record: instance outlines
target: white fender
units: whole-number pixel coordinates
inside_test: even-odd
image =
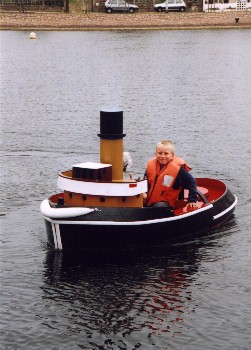
[[[77,207],[61,208],[52,208],[49,203],[49,199],[44,199],[40,206],[41,213],[46,217],[54,219],[59,219],[64,218],[75,217],[88,214],[89,213],[94,211],[96,209],[84,208]]]

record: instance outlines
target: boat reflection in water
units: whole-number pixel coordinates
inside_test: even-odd
[[[196,310],[196,304],[193,300],[193,286],[196,281],[205,249],[213,249],[218,246],[217,239],[212,239],[197,241],[170,247],[169,245],[155,246],[148,248],[126,250],[84,250],[75,254],[53,250],[47,251],[44,271],[43,297],[57,314],[58,322],[66,325],[68,331],[80,332],[84,334],[82,346],[89,348],[103,345],[104,339],[111,339],[115,342],[135,341],[135,335],[141,338],[140,342],[165,332],[172,336],[180,329],[185,327],[190,318],[190,314]],[[50,318],[51,326],[54,321]],[[93,347],[88,347],[91,343]]]
[[[136,331],[143,330],[150,333],[168,331],[171,327],[170,322],[182,322],[184,313],[191,312],[189,304],[191,297],[190,285],[193,281],[193,275],[197,272],[199,261],[197,250],[193,251],[189,249],[186,255],[177,256],[175,250],[166,250],[167,255],[152,256],[149,260],[149,251],[139,254],[134,251],[128,252],[99,253],[95,256],[91,253],[87,254],[85,258],[79,256],[72,259],[72,254],[67,254],[55,251],[48,252],[45,267],[45,284],[43,288],[45,298],[63,306],[59,317],[66,319],[65,323],[82,331],[83,324],[86,333],[114,334],[128,335]]]
[[[44,200],[41,205],[41,211],[45,219],[49,244],[59,250],[73,248],[113,246],[132,246],[144,243],[147,244],[166,241],[172,242],[180,237],[187,236],[219,225],[229,219],[234,211],[237,201],[236,197],[220,180],[205,178],[196,178],[198,196],[197,209],[189,213],[186,207],[188,194],[184,191],[183,197],[176,201],[174,209],[171,213],[169,208],[144,207],[143,202],[143,196],[147,189],[147,181],[138,179],[125,179],[123,171],[123,139],[125,135],[123,131],[123,112],[115,110],[100,111],[100,163],[87,162],[73,165],[72,169],[59,173],[57,183],[58,187],[64,191]]]

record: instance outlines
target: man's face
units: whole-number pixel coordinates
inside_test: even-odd
[[[172,145],[158,145],[156,148],[156,157],[160,164],[164,165],[168,163],[173,157]]]

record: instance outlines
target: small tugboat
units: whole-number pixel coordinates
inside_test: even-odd
[[[137,179],[125,178],[124,174],[123,151],[123,112],[118,110],[102,110],[100,114],[100,163],[88,162],[73,165],[71,169],[58,174],[57,185],[63,192],[53,195],[41,203],[40,209],[45,220],[49,245],[59,250],[71,248],[92,248],[134,246],[138,244],[147,244],[155,242],[172,242],[180,237],[185,237],[217,226],[228,220],[233,213],[238,199],[227,187],[224,183],[216,179],[204,178],[196,178],[198,193],[198,209],[188,212],[186,208],[188,194],[185,189],[183,198],[176,201],[174,210],[170,216],[170,208],[144,207],[143,202],[143,195],[147,190],[147,181],[143,179]]]

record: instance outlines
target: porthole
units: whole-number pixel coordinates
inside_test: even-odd
[[[126,201],[126,197],[123,197],[121,198],[123,203],[124,202]]]
[[[105,197],[100,197],[99,201],[100,199],[100,202],[105,202],[106,198],[105,200]]]
[[[87,200],[87,196],[86,195],[82,195],[82,200],[85,201]]]
[[[57,202],[58,205],[64,205],[64,198],[62,197],[58,197]]]

